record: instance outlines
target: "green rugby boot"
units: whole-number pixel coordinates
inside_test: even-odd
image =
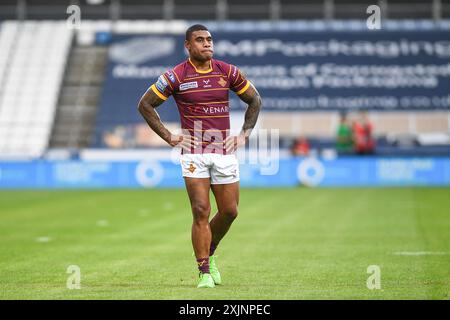
[[[217,256],[214,255],[209,257],[210,274],[211,274],[213,280],[216,285],[220,285],[222,283],[221,276],[216,263]]]
[[[200,273],[199,275],[199,279],[198,283],[197,288],[214,288],[215,286],[215,284],[211,274],[205,273]]]

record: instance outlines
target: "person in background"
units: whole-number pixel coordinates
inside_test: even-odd
[[[356,153],[361,155],[370,154],[374,154],[375,143],[373,137],[373,126],[368,117],[366,111],[361,111],[358,118],[353,125],[354,147]]]
[[[292,155],[297,156],[308,156],[310,151],[310,148],[309,143],[306,138],[302,136],[295,140],[295,141],[291,149]]]
[[[339,154],[348,154],[352,152],[353,150],[353,137],[351,125],[348,122],[346,113],[341,113],[340,118],[339,127],[338,125],[337,135],[336,148]]]

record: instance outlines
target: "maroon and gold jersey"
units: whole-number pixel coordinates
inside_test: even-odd
[[[204,71],[198,70],[189,59],[160,76],[155,84],[150,87],[161,99],[166,100],[172,94],[180,112],[181,126],[184,132],[197,137],[202,141],[201,147],[191,150],[196,153],[223,153],[223,143],[230,130],[229,109],[229,89],[240,95],[248,89],[250,82],[245,78],[237,67],[215,59],[210,60],[210,68]]]

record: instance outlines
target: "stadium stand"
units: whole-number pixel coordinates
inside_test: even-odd
[[[47,147],[56,109],[60,86],[64,72],[72,38],[72,31],[66,28],[66,22],[56,22],[52,21],[38,22],[26,21],[28,22],[8,22],[4,23],[1,33],[0,47],[2,48],[1,62],[2,72],[0,98],[0,153],[4,156],[21,156],[38,157],[42,155]]]
[[[39,0],[19,1],[7,0],[0,3],[0,19],[16,18],[18,20],[1,22],[0,32],[0,156],[5,157],[40,157],[50,148],[71,148],[106,147],[99,141],[103,132],[112,130],[121,121],[136,124],[138,116],[131,107],[113,106],[109,109],[99,108],[110,47],[107,38],[114,34],[181,34],[192,21],[171,19],[204,19],[212,31],[241,31],[282,29],[287,31],[306,30],[312,26],[318,30],[347,28],[352,29],[352,25],[361,25],[361,21],[349,21],[343,28],[342,19],[360,18],[365,9],[372,1],[338,0],[313,1],[279,0],[250,1],[218,0],[211,6],[211,1],[202,0],[184,1],[179,0],[131,1],[108,0],[102,1],[55,1]],[[378,147],[376,151],[394,154],[406,151],[398,145],[408,145],[407,141],[411,140],[412,153],[420,154],[424,150],[440,154],[447,146],[445,142],[450,130],[450,114],[447,110],[437,109],[421,110],[412,110],[381,112],[371,109],[369,116],[374,126]],[[273,111],[262,114],[258,125],[263,129],[280,128],[280,145],[287,148],[294,139],[300,136],[308,136],[313,148],[331,148],[338,121],[338,111],[295,111],[286,112]],[[450,15],[450,1],[415,1],[390,0],[377,2],[383,9],[384,17],[394,18],[399,20],[387,20],[383,27],[390,30],[403,30],[419,27],[425,30],[446,25],[448,30],[449,21],[444,19]],[[68,3],[81,6],[83,19],[80,30],[69,30],[66,25]],[[162,147],[161,141],[147,135],[148,129],[139,117],[139,126],[134,129],[139,141],[149,141],[148,146]],[[121,126],[118,131],[127,133],[131,128]],[[400,20],[412,17],[415,21]],[[249,18],[256,19],[252,21],[240,21]],[[129,141],[128,147],[136,147]],[[175,121],[168,126],[177,126]],[[289,19],[304,19],[295,21]]]
[[[67,66],[67,70],[64,78],[54,125],[50,141],[50,148],[82,148],[90,145],[92,135],[99,97],[104,77],[104,69],[106,64],[107,48],[93,45],[79,46],[75,44],[71,52]]]

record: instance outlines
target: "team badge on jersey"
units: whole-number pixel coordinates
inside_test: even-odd
[[[218,84],[222,86],[223,87],[226,85],[227,81],[225,80],[221,77],[220,76],[220,81],[219,79]]]
[[[165,78],[161,75],[158,79],[155,85],[158,90],[163,93],[164,92],[168,85],[168,84]]]

